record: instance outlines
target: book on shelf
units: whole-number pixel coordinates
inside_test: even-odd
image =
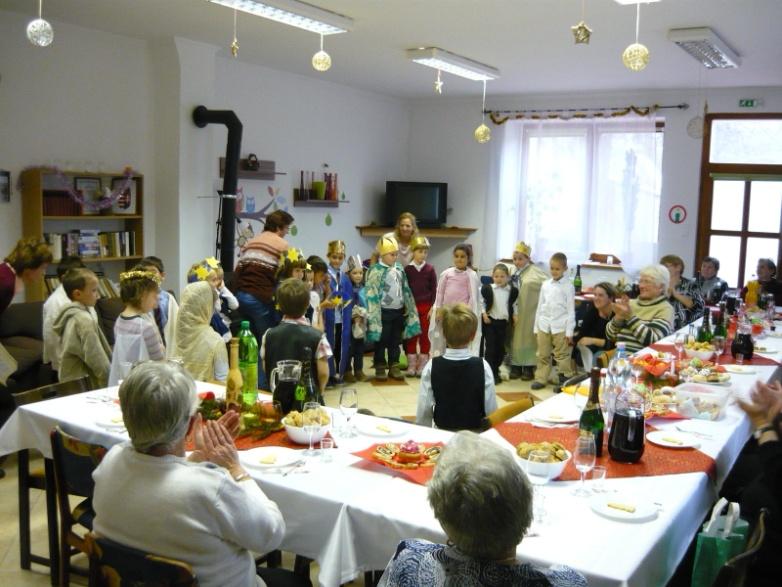
[[[116,298],[120,297],[118,292],[119,290],[118,286],[115,284],[101,272],[95,272],[98,279],[98,288],[101,298]],[[52,294],[61,284],[60,279],[56,276],[45,276],[44,281],[47,292],[47,296]]]
[[[54,262],[59,262],[65,255],[76,255],[86,258],[96,259],[103,258],[116,258],[136,256],[136,240],[134,231],[112,231],[108,232],[90,229],[83,229],[71,231],[67,233],[45,233],[44,238],[51,248]]]

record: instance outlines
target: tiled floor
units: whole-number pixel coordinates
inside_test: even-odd
[[[32,571],[22,571],[19,566],[18,516],[16,457],[10,456],[3,466],[7,476],[0,481],[0,585],[9,587],[24,586],[49,586],[48,569],[34,565]],[[410,378],[397,384],[377,385],[366,382],[353,385],[358,391],[360,407],[371,410],[378,416],[402,417],[415,415],[418,390],[418,379]],[[42,492],[32,491],[32,518],[33,552],[46,554],[46,529],[45,506]],[[517,393],[529,391],[529,382],[515,381],[505,381],[497,387],[499,407],[514,399]],[[328,406],[338,407],[340,388],[326,390],[325,397]],[[551,387],[534,392],[535,397],[542,399],[551,396]],[[317,585],[317,565],[312,565],[313,584]],[[72,584],[86,584],[86,580],[79,577],[73,577]],[[284,563],[287,568],[292,568],[291,562],[286,555]],[[362,585],[364,579],[360,576],[352,585]]]

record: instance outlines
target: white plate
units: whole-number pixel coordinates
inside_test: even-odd
[[[701,445],[694,436],[684,433],[676,431],[658,430],[647,433],[646,438],[648,441],[659,446],[676,449],[691,448],[697,448]]]
[[[112,429],[125,429],[125,426],[121,412],[116,412],[115,414],[102,417],[95,421],[96,425],[97,425],[103,428]]]
[[[590,507],[596,513],[607,518],[618,521],[632,523],[641,523],[653,520],[658,516],[658,508],[652,503],[631,495],[603,494],[594,495],[590,500]],[[617,503],[627,505],[631,505],[635,507],[635,511],[631,513],[626,511],[609,507],[607,503]]]
[[[244,451],[240,451],[239,454],[242,464],[248,467],[262,469],[269,469],[287,466],[301,458],[300,452],[291,448],[272,446],[263,446]],[[262,462],[263,459],[272,457],[276,457],[273,463],[266,463]]]
[[[565,410],[560,411],[553,411],[541,414],[535,414],[534,419],[547,423],[554,424],[569,424],[578,422],[580,418],[580,414]]]
[[[754,367],[741,365],[729,364],[731,365],[725,365],[723,366],[726,371],[727,372],[735,374],[752,374],[756,373],[756,369]]]
[[[363,435],[375,437],[388,438],[400,436],[404,434],[409,430],[409,426],[400,422],[396,422],[391,420],[380,420],[373,418],[354,418],[353,421],[358,432]]]
[[[757,353],[765,355],[769,355],[776,354],[778,351],[774,349],[768,349],[765,347],[761,347],[766,350],[761,350],[757,347],[755,347],[754,352]]]

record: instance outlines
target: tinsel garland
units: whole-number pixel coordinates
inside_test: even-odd
[[[112,207],[116,203],[126,190],[130,188],[135,172],[130,166],[125,168],[123,174],[124,180],[120,187],[114,190],[108,196],[103,196],[97,200],[86,200],[79,190],[74,189],[72,181],[60,168],[53,166],[39,168],[43,171],[49,172],[55,175],[60,184],[63,191],[67,192],[72,199],[83,207],[90,210],[100,210]],[[18,188],[22,188],[21,179],[25,171],[29,169],[40,169],[37,167],[28,167],[23,169],[19,176],[19,183]]]
[[[509,115],[503,116],[498,112],[489,112],[490,118],[495,125],[501,125],[511,119],[516,120],[524,119],[533,120],[546,120],[559,119],[564,120],[594,118],[614,118],[626,116],[631,113],[641,116],[647,116],[656,111],[658,107],[656,105],[648,107],[637,107],[632,105],[626,108],[616,109],[608,109],[600,111],[556,111],[536,110],[524,112],[519,112],[511,116]]]

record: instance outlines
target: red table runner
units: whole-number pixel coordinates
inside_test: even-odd
[[[606,478],[634,477],[703,472],[714,478],[717,469],[714,459],[696,449],[669,449],[646,442],[643,456],[639,462],[633,464],[619,463],[611,459],[605,445],[602,457],[597,458],[596,465],[606,466]],[[579,432],[577,428],[556,428],[548,429],[538,428],[526,423],[501,423],[496,428],[499,434],[515,447],[522,441],[531,442],[556,441],[562,443],[571,453]],[[572,458],[558,479],[563,481],[580,479]]]
[[[238,436],[235,440],[235,444],[238,450],[247,450],[259,447],[268,446],[275,446],[296,449],[307,448],[306,445],[302,445],[292,442],[284,429],[272,433],[264,438],[258,438],[251,434],[246,434]],[[186,451],[191,451],[195,448],[192,441],[189,438],[186,447]],[[325,438],[332,438],[328,431]],[[318,442],[313,442],[313,446],[317,446]]]
[[[375,444],[363,450],[351,454],[396,472],[400,474],[409,481],[422,485],[426,485],[433,475],[435,466],[418,467],[414,469],[398,468],[392,466],[387,463],[373,457],[374,450],[382,444]],[[418,443],[425,449],[434,446],[443,446],[442,442],[434,443]]]
[[[769,357],[754,353],[752,359],[745,359],[743,364],[747,365],[762,366],[775,366],[780,364],[780,362]],[[659,352],[667,352],[676,356],[676,352],[675,347],[671,344],[653,343],[650,347]],[[720,365],[732,364],[736,364],[735,359],[729,351],[724,353],[720,357]],[[683,359],[684,357],[684,353],[682,353]]]

